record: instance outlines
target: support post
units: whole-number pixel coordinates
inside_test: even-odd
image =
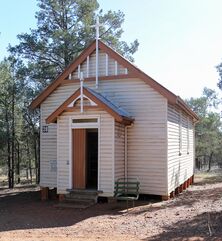
[[[170,198],[174,198],[175,196],[175,191],[172,191],[170,194]]]
[[[165,196],[161,196],[162,201],[166,201],[170,199],[170,195],[163,195]]]
[[[177,195],[181,192],[180,191],[178,186],[175,190],[175,195]]]
[[[59,202],[61,202],[65,200],[65,195],[63,194],[59,194]]]
[[[49,196],[49,188],[47,187],[41,187],[40,189],[41,197],[41,201],[44,201],[48,200]]]
[[[192,185],[194,182],[194,176],[193,174],[191,178],[192,180]]]

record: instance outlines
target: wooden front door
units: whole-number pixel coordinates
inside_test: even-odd
[[[72,145],[73,155],[73,188],[76,189],[85,189],[86,187],[86,129],[73,129],[72,132],[72,141],[73,147]]]

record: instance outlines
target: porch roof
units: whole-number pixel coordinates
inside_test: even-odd
[[[101,94],[89,88],[83,87],[83,95],[90,99],[92,101],[96,104],[96,106],[92,106],[93,108],[98,107],[96,108],[101,108],[108,112],[117,122],[123,123],[127,125],[127,124],[131,124],[134,120],[127,111],[126,112],[123,108],[119,107],[106,97],[105,97]],[[47,117],[46,122],[47,124],[52,123],[56,123],[57,119],[57,117],[61,115],[63,112],[68,111],[74,111],[80,107],[74,107],[74,102],[80,98],[80,88],[76,91],[65,101],[53,112]],[[69,106],[71,105],[73,101],[73,106]]]

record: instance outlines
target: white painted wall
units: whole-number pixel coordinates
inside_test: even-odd
[[[70,188],[70,170],[72,163],[72,145],[70,145],[70,141],[72,141],[72,135],[70,122],[71,118],[74,118],[82,116],[82,118],[93,116],[98,116],[100,123],[98,132],[99,136],[98,140],[99,142],[99,161],[98,159],[100,169],[98,170],[99,180],[99,185],[98,189],[103,191],[103,194],[110,196],[113,194],[113,187],[114,179],[113,175],[114,171],[113,166],[114,168],[114,145],[113,147],[114,139],[114,131],[113,133],[114,126],[114,122],[113,117],[104,111],[96,109],[97,110],[88,110],[81,114],[77,111],[72,113],[68,112],[63,114],[59,117],[58,126],[58,139],[57,152],[58,172],[57,187],[58,193],[66,193],[66,189]]]
[[[168,184],[169,182],[168,191],[169,194],[172,191],[177,187],[183,183],[190,177],[193,175],[194,171],[194,125],[191,119],[187,120],[187,115],[184,113],[182,113],[182,148],[181,152],[179,146],[180,137],[179,136],[180,110],[170,105],[168,107],[168,122],[167,120],[168,128]],[[189,136],[189,151],[188,148],[188,134]],[[189,127],[189,131],[187,131],[188,125]],[[188,123],[189,120],[189,125]]]
[[[123,80],[105,81],[101,82],[99,90],[111,99],[115,103],[129,112],[133,118],[135,118],[133,127],[128,129],[128,177],[138,177],[141,184],[141,193],[149,194],[166,195],[167,189],[167,108],[167,100],[141,80],[139,79],[121,79]]]
[[[141,80],[132,78],[134,79],[110,80],[100,81],[97,91],[100,92],[107,97],[117,105],[125,109],[135,118],[134,126],[128,130],[128,177],[138,177],[141,183],[141,193],[149,194],[166,195],[167,191],[167,107],[167,100]],[[56,90],[45,100],[41,106],[43,112],[41,119],[43,123],[48,116],[50,114],[64,101],[79,88],[79,83],[75,84],[71,83],[60,87]],[[46,153],[51,147],[47,145],[48,141],[47,136],[41,136],[41,141],[45,146],[45,150],[41,150]],[[47,169],[45,173],[42,173],[45,184],[50,183],[47,174],[49,170]],[[108,165],[103,171],[105,176],[112,171],[112,167]],[[110,130],[111,126],[108,122],[106,128],[104,123],[104,127],[109,136],[113,131]],[[92,82],[83,83],[88,87],[95,88],[95,84],[93,80]],[[107,149],[101,157],[106,159],[106,155],[111,147],[107,147]],[[47,165],[48,159],[41,159],[42,165]],[[103,185],[106,188],[113,185],[113,183],[107,183]],[[56,130],[54,130],[54,143],[56,147]]]
[[[99,76],[106,76],[106,54],[104,51],[100,50],[99,51],[99,59],[98,72]],[[96,61],[96,52],[94,51],[89,57],[89,63],[88,76],[91,77],[95,77]],[[108,57],[108,75],[115,75],[115,60],[109,56]],[[80,71],[83,72],[84,77],[87,78],[87,60],[85,60],[80,66]],[[125,68],[121,65],[117,63],[117,74],[125,74]],[[78,79],[78,68],[73,72],[72,77],[74,79]]]
[[[125,127],[124,125],[117,122],[115,122],[115,163],[115,181],[119,178],[124,178],[125,164]]]

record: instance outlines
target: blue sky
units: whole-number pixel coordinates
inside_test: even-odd
[[[125,18],[123,40],[130,42],[137,38],[140,43],[139,49],[135,56],[135,64],[153,78],[170,90],[184,98],[195,97],[200,96],[204,86],[217,90],[218,75],[215,66],[222,61],[222,13],[221,15],[222,4],[222,0],[139,0],[135,1],[131,0],[99,0],[100,7],[105,10],[122,10],[125,14]],[[34,17],[37,8],[35,0],[9,0],[1,2],[0,15],[0,59],[7,55],[6,49],[9,43],[13,45],[17,43],[16,35],[22,32],[27,32],[36,26],[36,21]]]

